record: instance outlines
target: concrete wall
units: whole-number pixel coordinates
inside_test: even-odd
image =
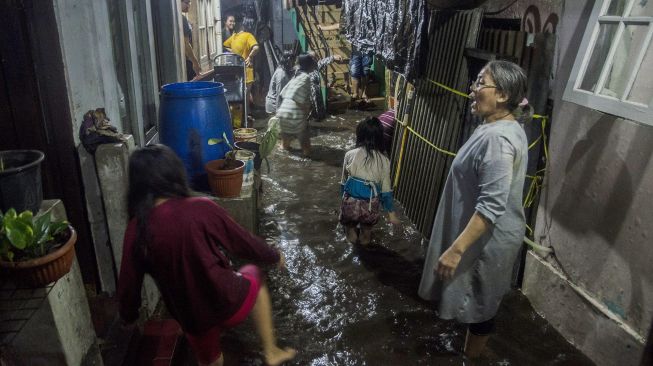
[[[66,72],[67,86],[69,94],[71,118],[75,135],[75,144],[79,143],[77,133],[84,113],[90,109],[104,107],[108,116],[121,131],[125,127],[120,124],[120,100],[113,60],[110,33],[108,14],[105,1],[77,0],[54,0],[54,6]]]
[[[650,206],[653,193],[653,127],[605,114],[562,100],[562,96],[583,35],[588,17],[595,2],[591,0],[565,1],[558,37],[559,58],[553,93],[554,108],[549,143],[550,158],[540,202],[535,230],[535,240],[554,248],[559,263],[530,255],[525,272],[524,291],[538,310],[565,336],[598,364],[637,365],[653,314],[653,260],[652,235],[653,211]]]
[[[560,14],[562,13],[564,0],[523,0],[519,1],[509,0],[490,0],[482,6],[483,10],[489,14],[487,16],[494,18],[509,18],[520,19],[521,25],[521,30],[531,33],[547,32],[548,33],[556,33],[559,22]]]
[[[133,137],[128,136],[126,143],[104,144],[99,146],[95,156],[99,181],[107,217],[109,234],[116,271],[119,274],[123,252],[123,240],[129,218],[127,211],[128,167],[129,156],[135,148]],[[146,274],[142,291],[142,308],[145,317],[151,316],[159,302],[160,294],[153,279]]]

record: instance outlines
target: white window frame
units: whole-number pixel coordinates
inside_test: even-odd
[[[198,53],[199,57],[198,60],[200,63],[202,70],[206,70],[208,66],[209,55],[208,54],[208,44],[207,23],[206,14],[207,4],[208,0],[197,0],[197,20],[198,38],[197,42],[198,46]]]
[[[651,43],[653,36],[653,16],[640,16],[636,17],[622,16],[613,16],[601,15],[606,13],[611,2],[617,0],[597,0],[589,20],[563,96],[564,100],[614,115],[653,126],[653,101],[648,105],[626,100],[633,86],[648,48],[653,47]],[[618,44],[625,28],[625,24],[649,25],[642,48],[639,52],[635,67],[626,85],[624,95],[620,98],[613,97],[600,94],[604,87],[610,70],[613,63]],[[599,35],[600,23],[618,24],[618,28],[615,34],[606,59],[599,77],[597,86],[593,92],[580,89],[582,82]],[[624,14],[630,14],[636,0],[628,0]]]
[[[214,4],[218,0],[207,0],[206,9],[206,23],[207,29],[208,47],[209,67],[213,66],[211,62],[217,54],[217,48],[215,26],[215,11],[216,7]]]

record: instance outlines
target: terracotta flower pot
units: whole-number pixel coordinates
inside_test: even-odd
[[[218,197],[228,198],[239,197],[243,180],[244,162],[236,159],[237,168],[228,170],[222,169],[225,164],[225,159],[211,160],[204,166],[207,173],[209,186],[213,194]]]
[[[70,236],[67,242],[55,251],[42,257],[24,261],[9,262],[0,260],[0,271],[19,284],[31,287],[42,287],[59,279],[69,272],[75,255],[75,245],[77,237],[76,231],[69,225]]]

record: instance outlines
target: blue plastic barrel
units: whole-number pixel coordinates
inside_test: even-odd
[[[197,190],[208,190],[207,176],[204,170],[205,164],[209,161],[223,158],[230,149],[229,145],[223,140],[223,134],[227,136],[228,141],[233,144],[233,133],[228,105],[224,93],[223,83],[213,82],[182,82],[163,85],[160,95],[159,126],[160,142],[170,147],[181,159],[185,166],[191,186]],[[211,138],[219,139],[220,143],[212,145],[208,143]]]

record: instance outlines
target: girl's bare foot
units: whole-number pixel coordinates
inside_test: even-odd
[[[264,355],[265,364],[269,366],[277,366],[282,364],[287,361],[294,359],[297,353],[296,350],[288,347],[283,349],[275,347],[272,351]]]

